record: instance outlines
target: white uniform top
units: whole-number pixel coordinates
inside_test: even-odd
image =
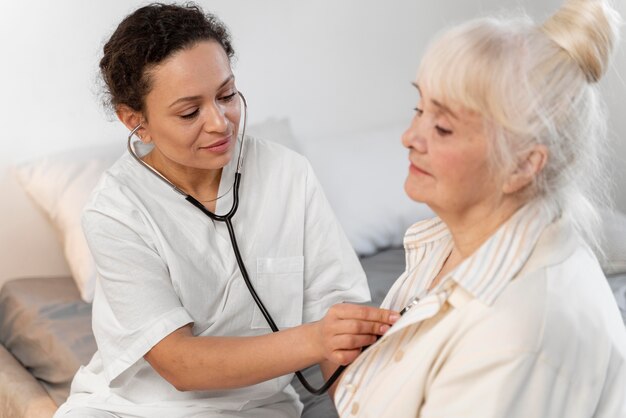
[[[417,223],[408,230],[405,239],[407,269],[394,285],[383,303],[384,307],[400,310],[416,296],[421,297],[387,333],[346,369],[334,394],[340,417],[382,418],[449,417],[503,418],[526,417],[609,418],[626,417],[626,330],[607,282],[594,255],[566,219],[552,221],[539,205],[530,204],[521,209],[474,253],[445,277],[433,291],[427,290],[454,246],[447,226],[438,218]]]
[[[292,374],[248,387],[231,390],[179,392],[156,372],[142,357],[160,340],[185,324],[193,323],[193,334],[205,336],[254,336],[271,332],[247,289],[238,268],[225,223],[212,221],[126,153],[104,174],[83,213],[83,225],[89,246],[97,265],[98,277],[93,305],[93,327],[98,349],[89,364],[79,370],[72,384],[71,395],[58,414],[76,407],[89,407],[107,410],[120,415],[153,417],[224,416],[276,417],[299,416],[302,407],[290,383]],[[239,209],[233,220],[236,237],[251,281],[280,329],[320,319],[331,305],[344,301],[364,302],[369,300],[369,291],[363,270],[334,215],[312,170],[305,158],[277,144],[248,139],[240,190]],[[235,164],[231,162],[224,170],[219,195],[230,189]],[[217,201],[216,213],[223,214],[231,208],[231,194]]]

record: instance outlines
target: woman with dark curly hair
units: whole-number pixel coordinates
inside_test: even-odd
[[[121,122],[141,140],[137,159],[125,154],[103,175],[83,213],[83,226],[98,272],[93,308],[93,327],[98,349],[89,364],[77,371],[68,401],[58,410],[56,417],[262,417],[298,417],[303,409],[290,383],[294,371],[319,363],[327,377],[341,364],[350,363],[360,351],[388,329],[398,315],[391,311],[344,303],[368,301],[369,295],[363,271],[329,206],[307,160],[279,145],[249,138],[238,139],[242,107],[229,62],[234,53],[227,30],[214,16],[204,14],[198,7],[155,4],[140,8],[123,20],[105,46],[100,66],[113,108]],[[234,228],[252,283],[282,331],[272,332],[247,291],[231,248],[227,227],[204,216],[201,209],[219,213],[227,212],[233,200],[231,181],[239,147],[246,140],[244,170]],[[202,207],[194,207],[169,187],[163,178]]]

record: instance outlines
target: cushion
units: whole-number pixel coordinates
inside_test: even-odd
[[[67,263],[83,300],[92,301],[95,283],[95,266],[80,225],[80,214],[100,176],[125,150],[119,143],[114,145],[85,149],[79,149],[45,157],[35,161],[19,165],[16,169],[18,179],[28,194],[50,219],[60,240]]]
[[[295,139],[289,120],[286,118],[269,118],[262,121],[249,125],[246,131],[246,134],[256,138],[267,140],[278,143],[297,152],[301,152],[301,148]]]
[[[49,418],[53,416],[57,408],[57,406],[50,397],[38,381],[0,344],[0,363],[2,367],[0,375],[0,417],[5,418]]]
[[[96,350],[96,345],[91,328],[91,305],[82,301],[72,279],[68,277],[48,277],[11,280],[0,289],[0,341],[29,372],[40,381],[57,404],[63,403],[69,390],[70,383],[79,366],[88,362]]]
[[[402,246],[404,234],[409,226],[417,221],[434,216],[426,205],[414,202],[407,197],[403,187],[409,168],[408,151],[401,145],[401,136],[407,125],[403,123],[365,132],[341,135],[337,134],[322,135],[305,141],[301,144],[305,155],[310,161],[321,183],[335,213],[354,249],[361,256],[372,254],[383,248]]]
[[[602,250],[605,253],[599,256],[603,270],[607,275],[626,274],[626,215],[616,210],[605,210],[601,212],[602,220]]]
[[[65,257],[82,299],[87,302],[92,302],[96,275],[95,265],[87,245],[80,222],[81,212],[102,173],[119,157],[125,152],[125,142],[117,141],[113,144],[94,148],[72,150],[24,163],[16,167],[17,177],[28,194],[49,218],[58,234],[59,239],[63,247]],[[269,119],[262,122],[250,125],[247,131],[251,136],[273,140],[293,149],[298,149],[287,119]]]
[[[625,324],[626,324],[626,273],[616,275],[612,275],[608,277],[608,281],[611,288],[616,299],[616,301]]]

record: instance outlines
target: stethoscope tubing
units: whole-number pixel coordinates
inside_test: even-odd
[[[280,331],[278,327],[256,291],[250,279],[238,246],[236,237],[232,221],[237,209],[239,201],[239,185],[241,177],[241,173],[235,173],[233,204],[230,211],[225,215],[220,216],[211,212],[197,200],[191,196],[187,196],[186,200],[203,212],[207,216],[216,221],[220,221],[225,223],[228,230],[231,243],[236,259],[238,266],[248,290],[272,331],[276,332]],[[300,371],[295,371],[296,376],[306,390],[315,395],[320,395],[327,391],[343,372],[346,366],[339,366],[330,378],[319,388],[313,388]]]
[[[141,159],[136,153],[131,142],[133,135],[137,132],[141,125],[136,126],[130,133],[128,139],[128,151],[138,163],[146,168],[159,179],[164,182],[176,192],[181,195],[204,214],[212,220],[225,223],[227,227],[231,243],[239,269],[246,285],[252,297],[272,331],[276,332],[280,331],[272,317],[254,288],[250,279],[238,246],[232,221],[237,211],[239,203],[239,188],[241,180],[241,173],[243,158],[243,149],[245,141],[245,132],[247,121],[247,103],[242,93],[238,92],[244,104],[244,121],[241,140],[242,141],[233,186],[233,203],[230,210],[224,215],[219,215],[210,211],[199,201],[176,186],[168,179],[157,170]],[[296,376],[306,390],[315,395],[321,395],[329,389],[344,371],[345,366],[339,366],[330,378],[321,387],[317,389],[310,385],[300,371],[295,372]]]

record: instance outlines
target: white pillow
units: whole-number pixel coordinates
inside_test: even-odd
[[[296,141],[288,119],[286,118],[269,118],[263,121],[249,125],[246,130],[246,135],[256,138],[267,140],[278,143],[295,151],[301,153],[301,150]]]
[[[626,274],[626,215],[616,210],[601,210],[602,220],[602,249],[604,254],[599,257],[604,273],[608,275]]]
[[[344,229],[355,251],[360,255],[369,255],[380,249],[402,245],[404,234],[408,227],[419,220],[434,216],[432,212],[426,205],[414,202],[404,193],[404,182],[408,173],[408,150],[401,145],[401,136],[407,126],[398,124],[388,127],[359,133],[343,135],[325,135],[305,141],[301,145],[305,154],[309,159],[320,181],[337,217]]]
[[[93,259],[88,249],[80,222],[81,212],[102,173],[114,163],[116,159],[126,151],[126,142],[124,137],[110,145],[73,150],[18,165],[16,169],[17,177],[28,194],[43,211],[47,214],[59,236],[67,263],[83,300],[90,303],[93,299],[96,273]],[[298,149],[287,119],[269,119],[262,122],[250,125],[246,132],[252,136],[275,141],[294,149]]]
[[[83,300],[90,302],[93,298],[95,282],[95,266],[80,225],[81,212],[92,190],[95,186],[100,176],[124,151],[124,144],[120,142],[114,145],[83,149],[79,149],[45,157],[41,159],[19,165],[16,169],[18,179],[28,194],[48,216],[58,234],[70,270]]]

